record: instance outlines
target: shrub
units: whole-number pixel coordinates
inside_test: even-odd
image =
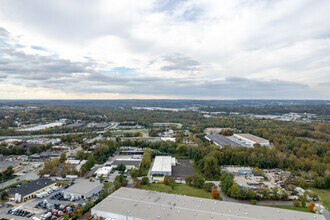
[[[217,189],[212,189],[212,190],[211,194],[213,198],[217,199],[221,196],[220,195]]]
[[[293,200],[293,206],[298,207],[300,206],[300,201],[298,200]]]
[[[257,201],[255,200],[251,200],[251,205],[256,205]]]
[[[149,178],[147,177],[143,177],[141,181],[141,185],[145,185],[149,184]]]
[[[308,206],[309,211],[314,212],[315,212],[315,203],[314,202],[310,202]]]
[[[205,183],[204,187],[207,192],[211,192],[212,190],[212,189],[216,188],[215,184],[210,182],[209,183]]]

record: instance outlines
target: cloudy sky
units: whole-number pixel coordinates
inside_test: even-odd
[[[168,0],[118,1],[102,0],[0,0],[0,99],[90,99],[157,98],[218,99],[330,99],[330,0],[325,0],[213,0],[194,0],[190,1]]]

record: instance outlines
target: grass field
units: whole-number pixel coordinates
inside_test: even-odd
[[[305,208],[300,206],[298,207],[296,207],[292,205],[262,205],[264,206],[277,208],[286,209],[297,211],[308,212],[310,212],[306,206]]]
[[[171,193],[176,194],[191,196],[196,197],[212,199],[211,194],[210,192],[207,192],[203,189],[201,189],[186,185],[187,184],[175,184],[174,189],[167,185],[159,183],[152,183],[149,185],[141,185],[140,188],[143,189],[155,191]]]
[[[330,208],[330,190],[328,189],[323,189],[309,188],[309,190],[310,190],[314,193],[318,195],[320,200],[322,201],[324,207],[328,208],[329,210]]]

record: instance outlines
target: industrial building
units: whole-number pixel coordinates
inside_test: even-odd
[[[21,185],[21,186],[15,188],[11,188],[8,192],[9,198],[12,198],[19,202],[23,201],[24,202],[35,197],[37,193],[41,192],[47,189],[48,188],[55,186],[56,182],[46,179],[39,179],[32,181]]]
[[[141,163],[141,159],[118,159],[114,161],[111,165],[112,167],[116,168],[118,165],[123,164],[125,165],[127,169],[133,168],[140,165]]]
[[[84,180],[78,182],[74,184],[68,188],[63,192],[65,197],[67,195],[68,195],[84,199],[89,198],[95,194],[99,193],[103,188],[103,184],[99,182],[95,182],[84,179]]]
[[[225,130],[231,130],[231,128],[205,128],[204,131],[207,135],[214,134],[218,134]]]
[[[154,175],[158,175],[171,176],[172,174],[172,166],[175,166],[176,164],[176,159],[170,156],[156,156],[152,167],[151,174]]]
[[[230,146],[244,146],[239,142],[235,142],[226,137],[222,135],[206,135],[205,137],[208,141],[212,141],[213,143],[221,148],[222,148],[227,145]]]
[[[225,171],[234,175],[234,176],[247,175],[252,175],[252,171],[253,169],[249,167],[225,167]]]
[[[143,149],[135,147],[120,147],[119,150],[119,155],[143,155],[144,152]]]
[[[226,219],[237,220],[241,219],[246,220],[258,219],[269,220],[277,219],[288,220],[307,220],[311,219],[320,220],[325,220],[324,216],[317,214],[267,207],[221,201],[212,199],[205,199],[194,197],[138,189],[122,187],[110,195],[105,199],[92,208],[91,213],[94,218],[99,220],[104,219],[118,219],[122,220],[127,219],[164,219],[168,220],[187,219],[193,220],[206,219]]]
[[[251,134],[234,134],[233,137],[234,138],[239,141],[243,144],[248,146],[250,147],[254,147],[254,144],[260,144],[261,146],[265,146],[269,147],[270,146],[270,142],[267,140],[263,138],[261,138]]]
[[[105,167],[98,168],[95,172],[94,174],[96,174],[96,176],[101,177],[99,176],[104,176],[104,177],[108,176],[113,168],[114,167],[109,166],[105,166]]]

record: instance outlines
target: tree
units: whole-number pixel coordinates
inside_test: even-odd
[[[303,196],[300,197],[300,200],[302,207],[306,207],[307,195],[306,191],[303,195]]]
[[[8,196],[8,192],[4,190],[2,191],[0,196],[1,200],[5,200]]]
[[[205,159],[204,166],[203,170],[205,175],[207,178],[211,178],[218,177],[219,175],[219,169],[217,159],[212,156],[210,156]]]
[[[14,173],[13,167],[11,166],[9,166],[4,172],[4,176],[8,178]]]
[[[215,184],[211,182],[207,182],[209,183],[205,183],[204,188],[207,192],[211,192],[212,190],[212,189],[216,188]]]
[[[234,183],[229,189],[227,193],[230,197],[234,198],[238,198],[239,192],[239,187],[237,183]]]
[[[141,185],[148,185],[149,183],[149,178],[145,176],[146,177],[143,177],[141,181]]]
[[[293,200],[293,206],[298,207],[300,206],[300,201],[298,200]]]
[[[67,165],[63,165],[62,169],[60,173],[60,174],[63,178],[67,175],[69,171],[69,167]]]
[[[272,196],[274,200],[277,200],[279,197],[278,192],[278,188],[276,187],[275,186],[272,190]]]
[[[308,206],[309,211],[314,212],[315,212],[315,203],[314,202],[310,202]]]
[[[270,194],[270,192],[268,188],[264,187],[263,186],[262,193],[262,198],[264,199],[268,199]]]
[[[121,165],[120,163],[117,167],[117,170],[123,172],[126,170],[126,166],[125,165],[121,163]]]
[[[217,189],[212,189],[212,190],[211,194],[213,198],[218,199],[220,196],[220,194]]]
[[[187,176],[185,179],[185,183],[188,185],[192,185],[193,180],[193,176],[191,175]]]
[[[152,137],[158,137],[158,131],[154,129],[151,129],[149,132],[149,136]]]
[[[52,176],[56,176],[56,175],[58,171],[58,169],[55,165],[51,170],[50,175]]]
[[[64,220],[69,220],[69,218],[67,214],[65,213],[64,212],[63,219]]]
[[[225,175],[223,179],[222,177],[221,185],[222,191],[228,195],[227,192],[229,189],[233,184],[234,183],[233,178],[231,175]]]
[[[171,177],[168,181],[168,182],[172,189],[174,189],[175,184],[175,180],[172,178]]]
[[[204,186],[205,180],[201,175],[195,175],[194,179],[193,180],[193,185],[198,188],[202,188]]]
[[[59,161],[60,163],[64,163],[67,159],[66,154],[64,151],[60,156]]]
[[[325,187],[326,182],[324,178],[320,177],[316,177],[314,180],[314,186],[315,188],[324,189]]]

